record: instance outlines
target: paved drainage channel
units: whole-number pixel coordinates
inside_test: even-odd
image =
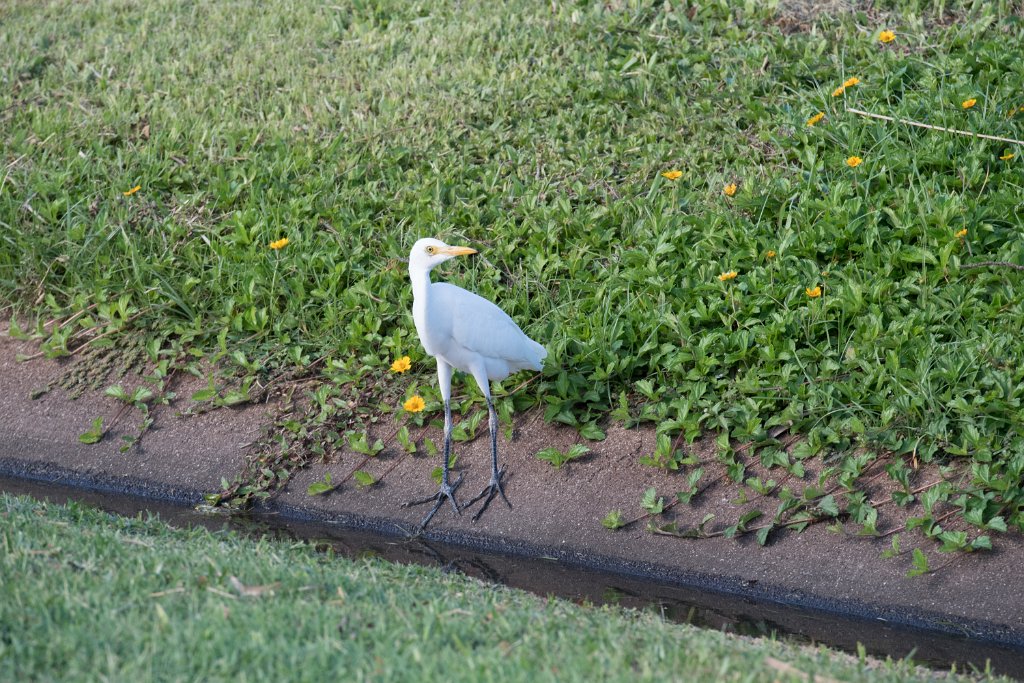
[[[778,636],[800,643],[818,643],[856,653],[860,644],[871,655],[900,659],[909,656],[917,663],[948,670],[954,663],[959,671],[991,667],[992,672],[1024,679],[1024,649],[997,642],[898,625],[875,619],[856,618],[738,596],[570,566],[555,559],[515,557],[462,547],[342,528],[322,521],[307,522],[266,514],[227,518],[198,513],[188,506],[115,493],[0,476],[0,491],[58,503],[74,501],[130,517],[144,511],[159,515],[162,520],[179,527],[199,525],[214,529],[227,527],[250,535],[306,539],[346,557],[376,556],[389,561],[430,565],[545,596],[553,595],[579,603],[614,604],[630,608],[656,610],[672,621],[750,636]]]

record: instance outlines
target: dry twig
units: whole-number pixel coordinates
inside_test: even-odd
[[[1022,271],[1024,271],[1024,265],[1020,265],[1004,261],[984,261],[986,262],[981,262],[966,264],[961,264],[960,269],[966,269],[984,267],[1005,267]]]
[[[906,119],[892,117],[868,112],[853,108],[846,108],[846,111],[852,113],[871,118],[883,120],[891,122],[897,122],[912,126],[962,135],[993,140],[1024,146],[1024,141],[968,131],[933,125]]]

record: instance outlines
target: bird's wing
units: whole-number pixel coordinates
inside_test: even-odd
[[[537,366],[546,354],[542,346],[530,339],[506,313],[493,303],[474,293],[447,283],[436,283],[431,287],[432,309],[444,311],[443,315],[450,316],[451,325],[450,332],[452,341],[470,352],[494,359],[504,360],[515,366],[529,367]]]

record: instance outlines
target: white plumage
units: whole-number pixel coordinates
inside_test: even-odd
[[[409,505],[435,501],[435,506],[419,527],[421,531],[447,498],[457,513],[461,511],[453,495],[461,482],[462,476],[451,486],[448,480],[448,464],[451,445],[451,425],[450,404],[452,371],[456,369],[472,374],[487,401],[492,449],[492,475],[490,485],[463,507],[468,507],[482,498],[487,498],[473,519],[477,520],[497,494],[507,502],[501,483],[502,472],[497,468],[497,416],[491,400],[489,381],[499,381],[519,370],[541,370],[547,353],[543,346],[527,337],[511,318],[493,303],[469,291],[447,283],[431,283],[429,273],[434,267],[456,256],[477,253],[473,248],[450,246],[439,240],[424,237],[414,244],[409,256],[409,274],[414,295],[413,316],[417,331],[425,351],[436,358],[439,386],[445,409],[445,433],[441,488],[437,494]]]
[[[511,318],[493,303],[469,291],[447,283],[431,283],[425,303],[418,306],[414,303],[414,318],[421,341],[426,352],[443,360],[457,369],[476,375],[475,366],[482,363],[487,380],[500,381],[519,370],[540,370],[546,354],[544,347],[527,337]]]

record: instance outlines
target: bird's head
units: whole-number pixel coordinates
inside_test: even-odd
[[[409,258],[409,271],[420,270],[429,271],[437,265],[457,256],[466,255],[477,253],[475,249],[459,246],[450,246],[439,240],[431,238],[419,239],[413,246]]]

